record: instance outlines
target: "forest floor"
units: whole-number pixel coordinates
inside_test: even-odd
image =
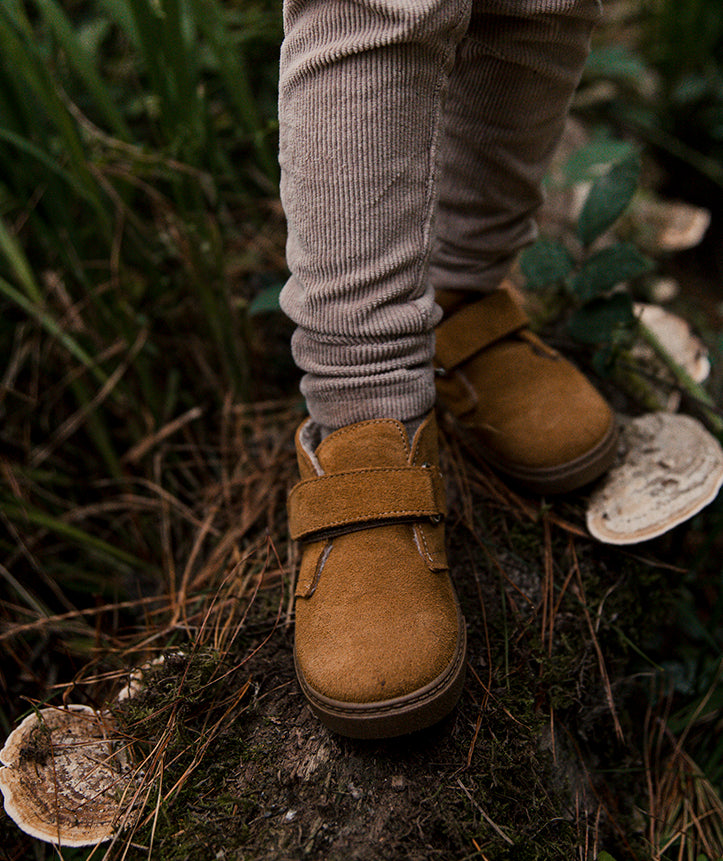
[[[441,454],[451,508],[447,529],[451,569],[468,625],[469,654],[465,688],[458,708],[441,724],[416,735],[389,741],[353,741],[331,734],[313,716],[295,682],[293,663],[293,574],[297,551],[287,538],[284,501],[296,475],[292,433],[303,413],[295,395],[286,401],[230,408],[216,450],[194,452],[185,469],[216,475],[216,465],[234,462],[229,482],[220,481],[199,497],[197,539],[188,549],[189,557],[205,558],[203,567],[188,566],[147,611],[147,627],[114,657],[118,669],[108,674],[106,656],[60,683],[63,700],[109,707],[141,767],[137,797],[146,803],[136,825],[96,849],[57,849],[60,858],[195,859],[479,859],[491,861],[570,859],[638,859],[720,857],[723,847],[714,845],[706,821],[719,815],[717,793],[690,754],[696,738],[720,721],[720,712],[700,711],[682,722],[662,668],[678,657],[680,597],[690,593],[690,575],[685,564],[704,540],[702,523],[689,524],[644,545],[617,548],[596,543],[585,530],[585,491],[546,501],[517,494],[477,459],[452,424],[442,420]],[[5,818],[0,821],[0,859],[49,858]],[[126,680],[128,655],[137,663],[166,653],[166,662],[146,674],[142,691],[119,705],[113,699]],[[213,566],[220,546],[234,545],[234,565]],[[100,629],[115,611],[98,611],[91,621]]]

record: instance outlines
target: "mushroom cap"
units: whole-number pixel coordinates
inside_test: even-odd
[[[648,195],[638,195],[632,206],[633,218],[647,226],[647,230],[638,238],[652,253],[681,251],[695,247],[701,242],[710,225],[712,215],[709,210],[680,201],[664,200]]]
[[[664,210],[664,215],[661,220],[658,242],[661,249],[668,251],[679,251],[695,247],[701,242],[711,222],[711,214],[709,210],[680,202],[670,202]]]
[[[723,449],[716,439],[696,420],[687,415],[661,413],[648,414],[631,420],[622,427],[618,462],[590,497],[587,513],[587,527],[592,536],[604,543],[620,545],[639,543],[661,535],[690,518],[715,499],[723,483]]]
[[[4,797],[5,811],[23,831],[36,838],[64,846],[87,846],[110,839],[121,815],[123,795],[130,785],[131,775],[126,758],[119,748],[116,729],[110,716],[83,705],[72,705],[66,708],[44,708],[30,715],[10,734],[0,754],[0,789]]]
[[[706,346],[692,331],[689,323],[684,319],[656,305],[637,302],[634,307],[638,319],[658,340],[675,362],[682,367],[696,383],[703,382],[710,374],[710,362]]]

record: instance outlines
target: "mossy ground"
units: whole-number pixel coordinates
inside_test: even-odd
[[[119,704],[113,698],[129,676],[78,678],[68,697],[111,707],[138,768],[137,825],[98,850],[62,849],[62,859],[161,859],[165,861],[220,859],[486,859],[490,861],[596,859],[604,849],[617,861],[671,857],[651,852],[651,794],[666,773],[662,763],[675,742],[662,737],[666,704],[656,667],[674,651],[672,623],[687,576],[666,561],[680,534],[628,550],[602,546],[584,536],[582,494],[545,501],[519,497],[468,454],[452,428],[444,427],[442,456],[450,503],[448,542],[452,572],[467,621],[469,640],[467,680],[459,706],[446,721],[422,733],[390,741],[358,742],[331,735],[312,714],[294,681],[291,601],[293,549],[286,541],[283,487],[296,469],[286,413],[281,411],[277,429],[271,420],[245,441],[249,469],[263,462],[265,479],[237,505],[257,504],[263,515],[246,538],[251,550],[214,580],[203,566],[204,589],[168,606],[172,624],[140,627],[137,635],[153,644],[143,654],[166,654],[164,663],[147,670],[141,692]],[[0,859],[52,858],[52,850],[22,836],[3,818]],[[273,481],[274,493],[265,496],[263,481]],[[117,666],[119,657],[107,656],[108,666]]]
[[[145,690],[115,711],[125,733],[134,739],[136,758],[151,755],[145,770],[150,789],[144,822],[132,834],[125,858],[194,859],[425,859],[589,859],[605,848],[616,858],[647,858],[637,809],[644,801],[643,715],[648,703],[650,666],[640,657],[671,609],[672,575],[653,561],[584,541],[558,513],[577,515],[575,499],[527,515],[487,472],[459,472],[451,462],[459,454],[447,448],[448,473],[467,476],[449,490],[454,506],[448,532],[453,573],[468,624],[469,648],[467,681],[460,705],[449,719],[423,733],[384,742],[357,742],[330,734],[313,716],[295,683],[292,658],[293,629],[280,609],[287,605],[289,584],[282,581],[257,593],[247,616],[247,631],[223,652],[205,647],[173,657],[149,676]],[[151,763],[153,752],[162,748],[162,769]],[[182,785],[167,797],[179,777]]]
[[[718,576],[713,553],[720,530],[687,525],[649,544],[626,549],[601,546],[585,536],[583,493],[550,500],[520,498],[474,458],[454,428],[444,425],[442,453],[450,506],[447,533],[451,568],[469,628],[468,676],[458,709],[440,725],[416,735],[385,742],[354,742],[331,734],[312,716],[294,678],[292,592],[295,551],[286,538],[285,493],[296,477],[292,436],[299,408],[286,402],[238,411],[222,445],[197,449],[182,473],[194,489],[192,530],[178,528],[177,570],[189,572],[165,583],[145,615],[126,610],[116,616],[101,610],[87,633],[66,622],[23,642],[27,672],[7,683],[17,693],[12,722],[25,710],[22,695],[111,707],[138,767],[138,824],[96,850],[62,849],[64,861],[95,859],[332,859],[580,859],[597,859],[603,849],[617,861],[681,858],[675,830],[688,827],[676,811],[686,805],[708,825],[717,800],[696,801],[703,779],[685,752],[721,753],[711,730],[723,713],[714,660],[683,700],[689,717],[668,721],[673,699],[662,687],[662,665],[683,659],[679,610],[688,606],[693,621],[708,600],[714,608]],[[5,818],[0,820],[0,861],[57,858],[53,849],[24,836]],[[161,653],[167,660],[146,674],[144,691],[119,706],[114,697],[128,679],[128,668]],[[709,573],[695,581],[678,564],[700,557],[705,549]],[[689,654],[702,656],[705,631],[689,622]],[[87,667],[56,664],[62,646],[70,657],[91,655]],[[695,711],[708,689],[718,691],[708,710]],[[58,691],[51,686],[58,675],[75,680]],[[685,846],[707,853],[705,841],[696,837]],[[70,651],[75,636],[86,651]]]

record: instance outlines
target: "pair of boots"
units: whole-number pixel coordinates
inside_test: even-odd
[[[410,435],[405,425],[393,419],[372,420],[346,426],[321,439],[320,428],[308,420],[298,429],[296,441],[301,480],[290,493],[288,504],[291,537],[304,543],[296,590],[295,666],[300,685],[313,710],[328,727],[341,734],[361,738],[391,737],[427,727],[450,712],[460,695],[464,677],[466,640],[465,625],[448,571],[444,537],[445,489],[439,466],[435,417],[431,412]],[[616,433],[613,412],[582,374],[528,330],[528,319],[507,292],[500,290],[472,303],[449,301],[445,318],[436,331],[437,393],[444,406],[474,433],[482,455],[496,468],[538,493],[566,492],[586,484],[606,470],[615,455]]]

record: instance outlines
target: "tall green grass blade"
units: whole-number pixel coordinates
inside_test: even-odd
[[[52,315],[15,288],[4,279],[0,277],[0,293],[20,307],[31,317],[50,335],[54,338],[75,358],[82,363],[101,385],[108,381],[108,376],[91,356],[87,352],[62,326]],[[115,478],[120,478],[123,472],[119,458],[111,442],[111,436],[95,410],[90,410],[85,418],[87,429],[98,451],[110,472]],[[75,379],[71,384],[80,407],[85,408],[91,403],[92,397],[81,380]]]
[[[0,217],[0,251],[5,257],[14,275],[22,286],[29,301],[37,306],[43,305],[43,296],[35,280],[34,275],[26,256],[17,238],[8,230],[4,220]],[[0,291],[3,287],[0,283]]]
[[[93,197],[87,193],[86,189],[74,175],[60,165],[55,158],[29,140],[8,129],[0,127],[0,140],[4,140],[18,150],[25,153],[38,161],[46,169],[56,175],[71,187],[78,195],[89,203],[94,203]]]
[[[259,165],[267,176],[274,180],[278,180],[278,166],[275,148],[271,150],[267,141],[267,132],[256,103],[256,99],[251,87],[247,68],[241,48],[231,40],[229,29],[220,16],[220,8],[203,0],[193,0],[196,16],[203,33],[213,48],[219,63],[219,70],[243,128],[250,136]]]
[[[5,75],[6,81],[22,88],[21,98],[27,98],[28,89],[38,103],[38,111],[42,113],[42,123],[38,120],[35,131],[40,139],[47,139],[47,123],[54,127],[62,142],[63,152],[92,204],[102,226],[110,233],[110,221],[100,194],[97,181],[90,171],[84,146],[75,122],[62,100],[46,62],[39,54],[39,50],[27,32],[29,24],[24,13],[12,0],[8,0],[8,5],[0,5],[0,43],[9,68],[23,69],[22,79]]]
[[[198,60],[192,47],[198,43],[194,22],[187,13],[186,3],[179,0],[165,0],[163,6],[165,15],[161,31],[164,41],[164,49],[166,61],[166,80],[169,86],[169,96],[172,103],[178,110],[178,121],[187,125],[189,133],[196,134],[201,133],[202,115],[197,87],[200,78]]]
[[[26,605],[41,617],[48,617],[51,615],[48,609],[41,604],[13,575],[5,566],[0,563],[0,578],[4,579],[15,593],[24,601]]]
[[[188,149],[203,151],[205,140],[203,125],[203,110],[198,96],[199,63],[193,23],[184,12],[186,4],[181,5],[178,0],[150,3],[145,0],[127,0],[138,41],[137,50],[149,77],[151,90],[159,99],[158,121],[167,141],[172,141],[180,150],[173,155],[181,158]]]
[[[100,8],[104,8],[128,39],[133,47],[137,50],[140,45],[140,37],[135,22],[133,12],[129,4],[128,0],[99,0]]]
[[[86,429],[111,476],[119,480],[123,477],[123,471],[120,460],[111,441],[112,437],[101,418],[97,408],[89,408],[93,397],[82,380],[76,379],[71,384],[79,407],[86,410],[85,421]]]
[[[0,277],[0,293],[20,307],[41,326],[46,332],[59,341],[68,352],[83,364],[101,384],[107,382],[107,376],[97,363],[62,327],[48,312],[34,304],[32,300],[19,291],[4,279]]]
[[[242,344],[235,323],[235,318],[228,312],[228,298],[223,295],[223,289],[212,283],[208,284],[198,281],[196,285],[197,294],[212,336],[219,350],[219,357],[226,376],[233,388],[235,395],[247,401],[249,395],[249,384],[244,344]]]
[[[132,139],[132,135],[120,111],[115,104],[106,84],[102,80],[71,22],[56,0],[36,0],[43,18],[57,39],[64,52],[66,60],[78,75],[94,100],[94,104],[103,114],[114,133],[128,140]]]
[[[26,503],[20,504],[13,500],[3,499],[0,503],[0,507],[7,517],[16,522],[26,522],[45,529],[92,553],[101,559],[116,565],[120,564],[132,572],[145,571],[153,571],[154,567],[138,557],[79,528]]]

